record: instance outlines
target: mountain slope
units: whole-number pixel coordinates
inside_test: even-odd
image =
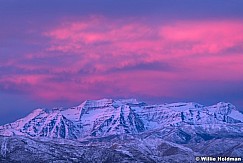
[[[157,139],[156,140],[152,139],[141,140],[137,138],[130,138],[128,137],[116,143],[111,143],[106,141],[98,140],[102,143],[97,144],[93,144],[91,140],[87,145],[82,142],[71,141],[63,143],[56,141],[42,141],[19,136],[5,137],[0,137],[0,145],[4,143],[5,149],[1,152],[5,154],[0,154],[0,162],[31,162],[35,159],[35,162],[88,162],[144,162],[148,163],[163,162],[168,162],[169,159],[176,158],[175,161],[176,162],[186,161],[188,158],[193,161],[194,152],[189,148],[178,145],[165,141]]]
[[[160,138],[152,137],[142,138],[139,136],[115,135],[117,136],[108,136],[104,138],[94,138],[84,141],[76,141],[57,139],[41,140],[43,139],[32,139],[28,137],[18,136],[4,137],[0,136],[1,153],[0,154],[0,162],[6,163],[13,162],[41,162],[50,162],[67,163],[80,162],[84,163],[107,162],[155,163],[163,163],[173,162],[175,163],[188,162],[195,163],[195,156],[211,156],[218,157],[216,156],[238,157],[238,158],[242,157],[243,149],[243,138],[231,139],[227,138],[221,139],[216,139],[196,144],[192,143],[181,145],[164,140]]]

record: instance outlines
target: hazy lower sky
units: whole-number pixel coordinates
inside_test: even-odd
[[[0,124],[10,122],[24,116],[34,109],[40,107],[50,108],[56,106],[75,106],[87,99],[114,98],[134,98],[150,103],[165,103],[183,101],[187,102],[194,101],[206,105],[210,105],[220,101],[231,102],[243,111],[243,1],[239,0],[135,0],[123,0],[119,1],[109,0],[41,0],[37,1],[31,0],[0,0]]]

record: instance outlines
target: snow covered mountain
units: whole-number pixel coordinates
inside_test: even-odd
[[[233,127],[226,127],[230,125],[242,126],[243,122],[243,114],[238,111],[232,104],[221,102],[212,106],[205,106],[195,103],[177,103],[157,105],[148,105],[143,102],[139,102],[134,99],[123,99],[119,100],[105,99],[100,100],[87,100],[77,107],[65,108],[55,108],[51,110],[43,109],[36,109],[26,117],[9,124],[0,127],[0,135],[8,136],[15,135],[21,135],[33,137],[65,138],[68,139],[79,139],[89,137],[96,137],[123,134],[136,134],[148,131],[153,131],[157,129],[173,127],[188,128],[205,132],[211,130],[215,131],[228,130],[238,134],[242,134],[242,128],[238,129]]]
[[[243,144],[241,143],[243,138],[243,114],[236,109],[232,104],[221,102],[215,105],[209,106],[205,106],[195,103],[178,103],[155,105],[151,105],[132,99],[122,99],[118,100],[106,99],[99,100],[88,100],[75,107],[67,108],[39,109],[35,110],[27,116],[12,123],[0,126],[0,144],[1,148],[0,157],[0,162],[82,162],[188,162],[195,162],[195,156],[206,156],[204,155],[216,156],[220,155],[231,157],[239,157],[243,156]]]

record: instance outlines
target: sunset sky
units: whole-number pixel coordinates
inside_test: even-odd
[[[41,0],[37,1],[31,0],[0,0],[0,124],[11,122],[26,115],[34,109],[40,107],[49,108],[59,106],[65,107],[78,105],[87,99],[116,98],[134,98],[152,104],[156,103],[187,102],[195,101],[204,105],[210,105],[222,101],[232,103],[243,111],[243,1],[239,0],[124,0],[117,1],[111,0]]]

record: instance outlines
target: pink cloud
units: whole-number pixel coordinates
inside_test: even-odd
[[[243,27],[243,23],[239,21],[213,21],[197,22],[193,22],[184,21],[178,22],[162,27],[160,31],[160,36],[171,42],[176,42],[178,43],[189,42],[192,44],[191,49],[191,53],[219,53],[223,50],[234,46],[240,44],[242,44],[243,40],[243,36],[242,31]]]
[[[109,55],[117,57],[118,56],[128,56],[132,53],[135,55],[148,59],[155,58],[162,58],[167,56],[165,54],[176,56],[179,55],[185,56],[186,55],[210,53],[219,53],[228,48],[234,47],[242,44],[242,35],[243,23],[236,21],[223,21],[215,22],[211,21],[197,22],[192,22],[184,21],[168,24],[163,24],[156,26],[140,22],[126,22],[108,20],[108,19],[100,19],[72,22],[68,23],[64,26],[58,27],[44,34],[52,39],[52,43],[48,50],[54,51],[58,51],[78,53],[84,53],[87,55]]]
[[[71,100],[75,100],[91,98],[101,98],[105,96],[113,96],[142,95],[158,97],[163,96],[175,96],[181,93],[180,87],[180,83],[188,82],[188,89],[190,86],[190,82],[217,81],[243,81],[242,65],[243,55],[240,51],[234,51],[234,48],[243,48],[243,23],[238,21],[200,21],[196,22],[184,21],[155,25],[140,21],[134,22],[130,20],[112,20],[101,17],[92,17],[75,21],[68,21],[54,27],[42,34],[50,40],[47,48],[37,53],[30,53],[25,55],[22,60],[16,60],[10,64],[21,70],[31,70],[35,72],[45,69],[48,73],[41,74],[26,74],[18,75],[14,74],[6,75],[0,79],[0,83],[6,87],[16,86],[24,92],[30,93],[35,97],[50,100],[66,99]],[[46,62],[42,64],[37,64],[32,60],[45,60]],[[154,64],[158,64],[152,68],[145,67]]]

